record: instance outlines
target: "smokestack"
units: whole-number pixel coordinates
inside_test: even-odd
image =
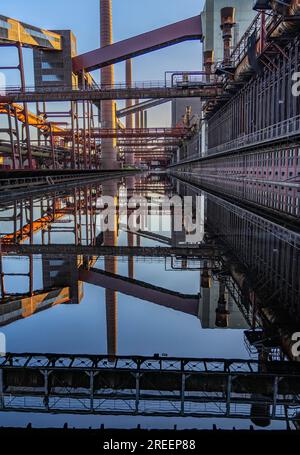
[[[100,0],[100,23],[101,31],[100,35],[101,41],[101,47],[111,45],[113,41],[112,22],[112,0]],[[117,162],[117,156],[116,139],[102,139],[101,143],[102,157],[102,169],[113,169],[118,167]],[[101,102],[101,123],[103,128],[116,128],[116,122],[115,103],[109,100]],[[101,84],[110,86],[114,84],[114,67],[112,66],[101,69]]]
[[[130,59],[126,61],[126,87],[131,89],[132,85],[132,60]],[[133,128],[133,114],[131,114],[126,116],[126,128],[131,129]],[[131,153],[125,155],[126,164],[131,165],[135,164],[134,163],[134,155],[135,154]],[[126,108],[130,108],[133,104],[133,100],[126,100]]]
[[[231,51],[232,37],[232,30],[235,24],[235,15],[236,9],[233,7],[226,7],[222,9],[221,10],[221,29],[223,33],[224,49],[224,63],[229,64],[230,62]]]
[[[210,82],[212,71],[212,67],[214,63],[214,52],[213,50],[209,50],[204,52],[204,69],[206,74],[206,78],[207,82]]]

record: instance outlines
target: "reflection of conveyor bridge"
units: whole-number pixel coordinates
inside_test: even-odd
[[[10,354],[0,359],[0,410],[5,411],[15,411],[50,413],[129,415],[181,417],[213,417],[251,419],[261,425],[267,425],[273,420],[291,421],[296,418],[298,410],[296,405],[300,391],[300,375],[299,364],[284,362],[263,362],[228,359],[196,359],[128,357],[114,357],[77,355],[35,354]]]
[[[192,315],[197,316],[199,310],[200,296],[198,295],[187,295],[167,289],[152,285],[146,282],[126,277],[96,269],[92,269],[86,270],[81,268],[79,272],[79,277],[80,281],[116,291],[120,292],[124,294],[170,308]]]

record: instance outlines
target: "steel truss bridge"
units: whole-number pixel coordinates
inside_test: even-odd
[[[251,419],[266,421],[276,420],[283,421],[296,419],[300,408],[300,365],[296,363],[275,361],[266,362],[232,359],[201,359],[150,357],[116,357],[81,355],[35,354],[8,354],[0,359],[0,411],[25,412],[147,416],[226,418]]]
[[[139,86],[129,88],[122,84],[104,87],[105,88],[95,88],[91,87],[82,89],[77,87],[71,88],[66,87],[44,88],[40,89],[37,87],[23,89],[17,88],[9,89],[0,96],[0,103],[33,102],[86,101],[137,99],[183,98],[194,97],[204,100],[216,99],[218,97],[224,99],[224,90],[222,84],[199,84],[199,87],[192,86],[184,88],[180,87],[167,87],[165,83],[155,82],[148,83],[150,84],[145,83]]]

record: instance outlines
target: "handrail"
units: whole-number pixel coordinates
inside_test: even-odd
[[[300,115],[299,115],[283,121],[247,135],[241,136],[229,142],[210,148],[209,151],[210,154],[215,154],[234,150],[253,145],[283,138],[292,135],[300,134]]]

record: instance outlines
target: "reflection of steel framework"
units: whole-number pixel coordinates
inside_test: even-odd
[[[296,406],[300,389],[300,380],[299,365],[293,363],[288,370],[286,362],[264,362],[223,359],[197,359],[126,357],[84,356],[45,354],[31,354],[25,355],[9,354],[0,360],[0,411],[13,411],[115,415],[145,415],[177,417],[214,417],[251,419],[263,425],[268,424],[273,420],[293,420],[300,408]]]
[[[90,137],[95,138],[106,138],[131,139],[135,139],[142,138],[140,139],[151,138],[157,139],[162,138],[186,138],[191,135],[191,131],[189,128],[179,127],[174,128],[129,128],[123,129],[103,128],[90,131]],[[66,130],[62,132],[53,133],[54,136],[65,137],[69,137],[74,133],[70,130]],[[78,131],[79,138],[84,136],[80,130]]]
[[[207,245],[200,245],[194,248],[185,246],[181,247],[137,247],[117,246],[97,245],[93,246],[87,245],[57,244],[39,245],[8,245],[4,244],[2,247],[2,252],[6,254],[48,254],[53,255],[57,254],[86,255],[130,257],[134,256],[151,257],[167,257],[174,256],[192,258],[199,258],[200,255],[203,259],[218,259],[221,251],[215,247]]]

